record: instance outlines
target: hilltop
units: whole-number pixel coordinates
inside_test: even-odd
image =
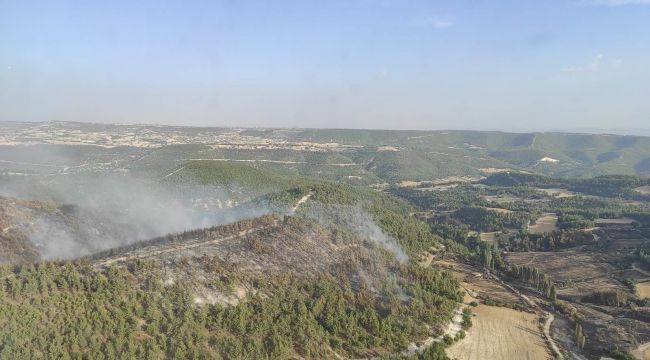
[[[97,169],[96,159],[104,159],[102,169],[165,176],[170,163],[176,163],[179,169],[185,161],[200,160],[242,163],[287,174],[324,178],[361,185],[440,179],[456,176],[484,176],[497,171],[523,171],[561,177],[589,177],[609,174],[650,175],[650,137],[603,134],[537,133],[514,133],[487,131],[405,131],[371,130],[197,128],[141,125],[116,125],[52,122],[48,123],[1,123],[0,163],[6,173],[15,173],[18,168],[32,172],[75,173]],[[34,144],[27,149],[18,145],[26,143]]]

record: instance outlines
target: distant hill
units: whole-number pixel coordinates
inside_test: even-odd
[[[97,170],[101,161],[102,170],[126,171],[146,176],[167,176],[188,161],[200,160],[247,164],[258,169],[272,170],[280,174],[305,176],[363,185],[429,180],[462,175],[480,176],[503,170],[518,170],[558,177],[589,177],[613,174],[650,176],[650,137],[644,136],[553,132],[517,133],[490,131],[411,131],[324,129],[251,129],[174,127],[143,125],[116,125],[54,122],[28,124],[0,123],[0,172],[55,173],[88,172]]]

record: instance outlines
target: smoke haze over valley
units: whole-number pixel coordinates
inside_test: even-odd
[[[330,1],[172,0],[160,1],[0,0],[0,359],[290,360],[333,359],[448,360],[650,360],[650,100],[650,0],[443,1],[439,0],[334,0]]]

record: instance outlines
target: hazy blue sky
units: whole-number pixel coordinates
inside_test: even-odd
[[[600,0],[426,1],[422,0],[170,1],[54,1],[0,0],[0,120],[126,122],[201,125],[393,128],[429,129],[452,128],[501,129],[508,130],[591,127],[610,128],[625,127],[650,128],[650,0]]]

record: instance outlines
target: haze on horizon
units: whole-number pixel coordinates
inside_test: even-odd
[[[414,129],[540,130],[561,129],[638,129],[650,131],[650,17],[650,0],[451,1],[398,0],[303,1],[135,1],[90,2],[78,0],[24,1],[0,0],[0,121],[70,121],[166,124],[170,125]]]

